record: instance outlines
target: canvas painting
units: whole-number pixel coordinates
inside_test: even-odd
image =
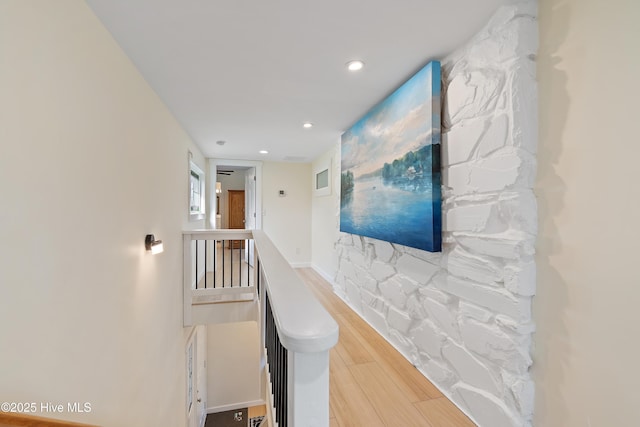
[[[441,196],[440,141],[441,137],[440,92],[441,78],[440,63],[433,60],[388,97],[371,110],[342,135],[341,146],[341,188],[340,231],[373,238],[433,252],[441,251]]]

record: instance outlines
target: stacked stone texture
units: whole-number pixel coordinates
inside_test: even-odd
[[[533,189],[536,166],[537,125],[537,90],[535,78],[535,54],[537,50],[536,2],[530,1],[499,9],[487,26],[463,48],[442,62],[443,70],[443,252],[434,254],[369,238],[340,233],[335,244],[338,266],[335,282],[336,292],[393,344],[422,372],[482,427],[531,426],[534,388],[530,373],[533,325],[531,307],[536,285],[534,246],[537,230],[537,209]]]

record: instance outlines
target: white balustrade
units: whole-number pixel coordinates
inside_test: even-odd
[[[261,348],[271,353],[268,358],[271,375],[264,387],[267,406],[274,413],[269,413],[269,418],[275,419],[279,427],[295,426],[316,427],[325,427],[329,425],[329,351],[338,341],[338,325],[302,281],[263,231],[257,230],[198,230],[184,232],[184,325],[254,320],[259,322],[261,342]],[[243,240],[248,247],[255,243],[255,257],[247,271],[251,279],[246,286],[196,288],[201,275],[206,275],[208,267],[205,259],[204,273],[198,270],[193,241],[207,241],[212,249],[218,248],[219,241]],[[254,256],[247,246],[245,262]],[[267,319],[268,311],[272,317]],[[213,252],[209,249],[207,256]]]

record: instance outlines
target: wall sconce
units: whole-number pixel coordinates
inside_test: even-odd
[[[155,240],[155,238],[153,234],[148,234],[145,238],[145,247],[147,251],[151,251],[152,254],[156,254],[164,252],[163,251],[163,245],[162,240]]]
[[[216,187],[215,192],[218,194],[222,193],[221,184],[221,182],[216,182]]]

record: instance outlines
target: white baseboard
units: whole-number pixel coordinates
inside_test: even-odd
[[[334,287],[335,287],[334,277],[332,276],[328,273],[315,264],[312,264],[311,267],[312,268],[321,276]]]
[[[247,408],[262,405],[266,402],[262,399],[258,400],[250,401],[239,403],[229,404],[212,407],[208,407],[206,410],[207,414],[215,413],[233,410]]]
[[[293,269],[300,268],[307,268],[311,267],[311,263],[309,262],[301,262],[297,263],[290,263],[291,268],[295,268]]]

